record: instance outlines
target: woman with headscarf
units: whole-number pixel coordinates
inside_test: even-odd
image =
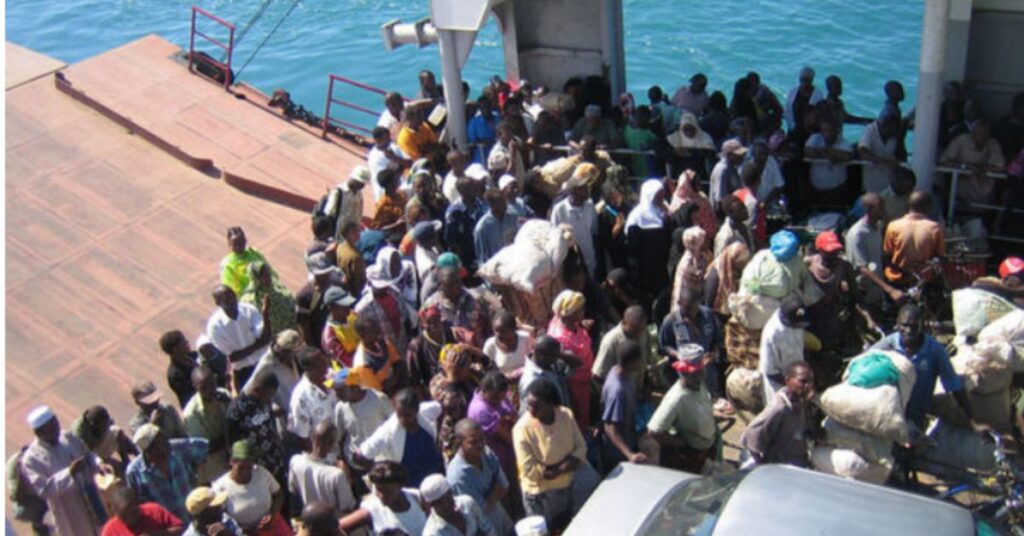
[[[581,431],[590,425],[590,394],[591,370],[594,359],[591,338],[586,325],[593,321],[584,320],[583,315],[586,299],[582,293],[570,290],[564,290],[555,299],[552,308],[554,315],[548,326],[548,335],[559,342],[563,352],[573,355],[581,360],[581,366],[572,371],[567,380],[572,404],[572,409]]]
[[[247,266],[249,281],[240,298],[240,302],[249,304],[262,311],[264,300],[269,300],[269,316],[267,320],[271,328],[272,337],[287,329],[297,329],[297,325],[295,313],[295,300],[288,288],[278,281],[268,263],[263,260],[255,260]]]
[[[694,225],[683,232],[682,241],[685,251],[675,271],[672,294],[672,303],[677,303],[681,291],[686,288],[701,289],[708,263],[708,254],[705,247],[707,235],[704,230]]]
[[[743,242],[732,242],[714,260],[708,269],[705,276],[704,291],[704,303],[716,313],[724,323],[731,314],[728,305],[728,296],[739,289],[740,278],[744,268],[749,261],[751,254],[749,249]]]
[[[401,253],[395,248],[391,246],[385,246],[378,253],[374,264],[367,268],[367,277],[389,282],[390,286],[394,289],[407,305],[415,309],[418,304],[419,294],[415,266],[413,262],[402,258]]]
[[[687,204],[691,204],[695,207],[692,213],[693,223],[703,229],[707,235],[712,237],[716,235],[718,227],[718,222],[710,201],[704,193],[700,191],[697,181],[697,175],[692,169],[688,169],[679,174],[678,184],[670,204],[670,211],[674,213]]]
[[[440,404],[442,409],[437,425],[437,444],[446,460],[450,460],[457,449],[455,438],[455,426],[458,421],[466,417],[469,403],[479,385],[479,379],[482,375],[482,371],[488,360],[478,348],[463,343],[447,344],[440,353],[440,362],[441,370],[430,381],[429,390],[431,398]]]
[[[630,212],[626,220],[625,228],[627,247],[630,254],[632,276],[639,284],[641,303],[648,304],[670,283],[667,267],[669,256],[671,231],[666,224],[667,212],[663,183],[656,179],[649,179],[642,184],[639,203]]]
[[[706,177],[707,173],[707,159],[712,156],[715,150],[714,142],[710,135],[701,129],[695,116],[690,113],[684,113],[680,120],[679,129],[668,135],[666,140],[672,150],[672,157],[670,161],[672,165],[672,171],[691,169],[696,170],[701,176]]]

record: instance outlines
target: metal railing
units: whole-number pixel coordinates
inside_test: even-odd
[[[936,173],[951,174],[951,179],[949,197],[949,206],[947,212],[947,220],[952,221],[955,214],[957,199],[957,193],[960,176],[964,174],[974,174],[972,170],[962,167],[936,166]],[[999,210],[1003,207],[996,207],[992,205],[988,205],[976,203],[970,203],[971,208],[979,208],[985,210]],[[990,178],[997,179],[1007,179],[1006,173],[990,172],[986,172],[985,175]]]
[[[224,89],[228,91],[233,79],[231,68],[235,34],[235,25],[224,20],[196,6],[192,6],[191,27],[188,59],[189,59],[188,69],[191,72],[195,63],[195,39],[196,35],[225,51],[225,61],[219,61],[208,55],[206,61],[211,63],[223,72],[224,80]],[[197,14],[227,28],[229,32],[227,44],[197,29]]]
[[[352,86],[356,88],[383,96],[387,94],[385,90],[330,73],[326,99],[322,130],[322,137],[326,138],[329,127],[333,124],[371,134],[372,130],[357,124],[330,116],[332,105],[339,105],[376,118],[382,113],[351,102],[336,98],[334,92],[336,83]]]

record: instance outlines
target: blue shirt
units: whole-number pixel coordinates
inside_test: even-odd
[[[637,396],[635,385],[631,379],[624,377],[619,367],[613,367],[603,385],[601,395],[601,419],[603,423],[613,425],[621,438],[629,448],[635,451],[639,448],[636,430]],[[608,467],[625,460],[622,454],[606,435],[602,434],[605,459]]]
[[[208,443],[206,439],[198,438],[170,439],[170,452],[167,476],[155,467],[147,463],[144,456],[140,455],[131,461],[126,470],[125,475],[126,482],[138,495],[140,502],[155,502],[171,512],[184,523],[188,523],[191,519],[185,506],[186,498],[192,488],[191,476],[194,472],[194,468],[206,458],[208,450]]]
[[[477,264],[483,264],[505,246],[512,243],[518,228],[518,218],[508,210],[500,220],[489,210],[477,223],[474,232],[474,246]]]
[[[946,351],[943,346],[930,336],[926,335],[920,349],[914,355],[909,356],[916,372],[916,380],[906,408],[906,418],[923,428],[925,421],[925,415],[930,408],[937,379],[941,378],[944,389],[950,393],[964,388],[962,378],[954,371]],[[899,332],[886,337],[874,345],[872,349],[894,351],[907,356],[907,353],[903,347]]]
[[[478,111],[468,123],[467,128],[467,135],[468,143],[472,145],[472,161],[475,163],[486,164],[487,156],[490,152],[491,147],[496,139],[496,134],[495,127],[499,120],[498,115],[492,111],[490,117],[485,117],[481,111]],[[478,147],[476,144],[482,144]]]
[[[501,467],[497,456],[490,448],[486,448],[481,461],[482,468],[478,468],[468,462],[462,455],[461,450],[457,451],[449,463],[446,477],[456,495],[466,495],[471,497],[481,509],[485,509],[487,497],[496,486],[509,487],[508,481]]]
[[[407,432],[401,465],[407,470],[406,486],[418,489],[423,479],[432,474],[445,472],[443,458],[432,435],[419,425],[416,432]]]

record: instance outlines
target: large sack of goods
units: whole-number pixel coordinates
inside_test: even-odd
[[[559,274],[559,269],[573,241],[571,230],[567,227],[558,227],[545,220],[531,219],[523,224],[512,243],[502,249],[478,269],[477,275],[489,283],[496,285],[510,285],[520,291],[531,293],[544,286]]]
[[[988,325],[1005,315],[1018,309],[1014,304],[991,292],[973,288],[966,288],[953,291],[952,296],[953,319],[957,336],[966,337],[977,335]]]
[[[736,365],[728,374],[726,380],[726,394],[735,405],[752,412],[759,412],[764,407],[764,400],[763,375],[758,371]]]
[[[893,441],[875,436],[844,426],[833,419],[827,417],[823,423],[826,439],[818,442],[812,453],[812,463],[820,471],[866,482],[881,484],[888,478],[894,463],[891,453]]]
[[[978,335],[978,341],[974,346],[975,352],[984,358],[988,362],[1004,364],[1014,372],[1024,372],[1024,310],[1017,308],[984,327]]]
[[[911,362],[899,353],[871,351],[854,358],[844,374],[843,382],[827,389],[820,398],[820,405],[827,416],[846,427],[877,437],[905,443],[910,439],[904,415],[904,411],[916,376]]]
[[[728,306],[738,323],[749,330],[760,331],[780,306],[781,300],[771,297],[753,294],[742,288],[737,292],[730,294],[728,298]]]
[[[881,485],[887,480],[892,467],[891,463],[876,463],[868,462],[854,450],[824,445],[819,445],[814,447],[811,453],[811,463],[818,471],[864,482]]]

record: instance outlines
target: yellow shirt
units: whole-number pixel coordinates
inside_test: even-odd
[[[544,468],[561,462],[571,455],[583,462],[586,460],[586,446],[582,435],[570,410],[564,407],[557,407],[554,422],[548,427],[528,413],[524,414],[513,427],[513,440],[522,490],[534,496],[548,491],[567,488],[572,484],[573,473],[563,474],[549,480],[543,477]]]
[[[436,144],[438,140],[437,136],[429,126],[424,121],[417,131],[413,131],[406,125],[402,127],[396,143],[406,156],[413,161],[423,157],[422,148],[430,144]]]

